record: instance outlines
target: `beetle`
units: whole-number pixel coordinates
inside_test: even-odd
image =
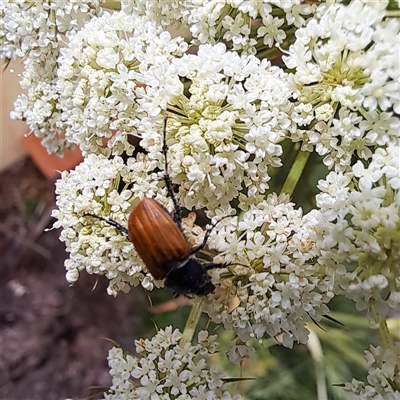
[[[177,294],[202,296],[213,292],[215,287],[207,273],[209,269],[227,266],[224,264],[204,264],[190,257],[205,247],[211,230],[207,230],[202,244],[194,249],[190,249],[186,239],[178,224],[174,221],[166,210],[155,199],[144,198],[130,214],[128,224],[128,234],[139,255],[155,279],[165,279],[165,286],[171,289]]]
[[[140,257],[153,277],[158,280],[165,279],[164,285],[172,290],[177,295],[184,295],[188,297],[207,295],[215,291],[215,286],[207,272],[211,269],[227,267],[228,263],[203,263],[192,257],[206,246],[210,233],[219,221],[211,226],[206,232],[202,243],[194,248],[190,248],[181,226],[181,209],[173,191],[173,186],[168,173],[166,134],[166,120],[165,118],[163,136],[163,152],[165,164],[164,179],[168,194],[174,204],[174,213],[173,218],[162,205],[152,198],[143,198],[128,216],[128,230],[113,220],[100,217],[93,214],[85,214],[99,219],[117,228],[128,235]]]

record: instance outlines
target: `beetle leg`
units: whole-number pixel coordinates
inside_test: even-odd
[[[167,157],[168,149],[166,142],[166,138],[167,116],[164,120],[163,139],[163,145],[162,149],[164,157],[165,167],[164,175],[164,179],[169,197],[172,199],[174,206],[174,214],[173,218],[175,223],[177,224],[182,232],[181,221],[182,220],[181,213],[181,208],[174,194],[173,187],[170,177],[168,173],[168,161]]]
[[[128,235],[128,230],[124,227],[115,221],[98,216],[93,214],[87,213],[86,213],[82,215],[85,216],[90,216],[98,219],[107,223],[112,226],[116,228],[127,235]]]
[[[202,264],[205,268],[206,270],[210,270],[216,268],[223,268],[234,265],[239,265],[244,267],[249,268],[249,266],[244,264],[238,263],[233,263],[228,262],[224,263],[208,263]]]
[[[210,235],[212,231],[219,222],[226,218],[230,217],[232,216],[228,215],[224,217],[223,217],[213,224],[212,225],[209,229],[207,229],[202,243],[198,246],[190,250],[190,255],[192,255],[198,252],[204,248],[205,248],[206,245]]]

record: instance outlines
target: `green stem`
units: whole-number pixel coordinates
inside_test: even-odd
[[[326,381],[324,365],[324,356],[322,346],[317,334],[311,330],[307,344],[309,350],[312,358],[314,360],[316,376],[317,394],[317,400],[328,400]]]
[[[201,309],[202,301],[197,301],[199,302],[194,303],[185,326],[180,343],[179,343],[182,348],[186,343],[191,342],[202,312]]]
[[[297,155],[295,160],[291,168],[284,184],[282,188],[281,193],[286,193],[292,195],[297,185],[306,165],[311,153],[309,152],[304,152],[300,150]]]
[[[379,329],[380,340],[381,342],[382,348],[387,349],[391,348],[393,345],[392,341],[387,324],[386,318],[381,318]]]
[[[394,344],[388,328],[387,319],[384,317],[380,317],[373,307],[372,310],[373,316],[375,320],[379,322],[379,330],[380,342],[383,349],[386,350],[392,348]],[[386,378],[388,382],[393,389],[395,391],[400,389],[396,383],[396,382],[391,379],[387,378]]]
[[[376,323],[379,323],[379,329],[378,327],[379,333],[380,341],[382,348],[386,350],[387,349],[391,348],[393,345],[392,339],[389,331],[386,318],[384,317],[379,316],[379,315],[374,308],[375,307],[371,307],[372,315]]]
[[[273,59],[282,54],[282,53],[280,50],[280,49],[273,47],[274,48],[269,48],[261,51],[257,53],[257,57],[261,60],[265,58],[269,59],[269,60]]]
[[[385,17],[394,17],[399,18],[400,16],[400,11],[398,10],[386,10],[385,15]]]
[[[121,6],[120,1],[114,0],[106,0],[102,5],[102,7],[111,10],[120,10],[121,8]]]

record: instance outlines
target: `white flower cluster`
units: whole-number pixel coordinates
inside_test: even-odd
[[[368,384],[354,379],[350,383],[346,383],[345,390],[350,392],[350,399],[357,400],[400,400],[400,342],[398,342],[386,349],[379,347],[370,346],[370,350],[365,352],[365,358],[367,362],[368,375],[367,380]]]
[[[336,282],[335,292],[344,294],[356,302],[357,309],[364,310],[373,307],[379,315],[386,316],[393,312],[397,312],[400,306],[400,173],[399,165],[400,147],[392,145],[384,149],[377,149],[367,167],[360,161],[353,165],[352,172],[347,174],[331,172],[324,181],[319,181],[319,187],[322,193],[316,196],[317,205],[325,218],[318,226],[320,239],[321,256],[318,262],[342,271]],[[355,263],[356,268],[347,273],[342,263]]]
[[[174,39],[146,20],[136,20],[121,13],[95,18],[77,34],[71,35],[69,48],[62,51],[59,86],[61,91],[60,105],[63,111],[62,118],[70,124],[65,127],[66,138],[79,146],[86,153],[119,154],[133,149],[127,138],[134,130],[143,138],[141,144],[149,153],[149,157],[159,161],[161,157],[162,137],[161,133],[162,119],[160,112],[168,108],[177,114],[169,122],[168,136],[174,136],[167,144],[171,155],[170,173],[174,182],[181,185],[182,204],[187,208],[210,206],[214,204],[227,204],[246,188],[248,197],[252,198],[257,193],[264,193],[268,186],[269,176],[266,168],[280,166],[281,147],[278,142],[297,130],[290,120],[292,109],[289,99],[291,95],[282,70],[252,56],[240,56],[236,53],[227,51],[223,44],[200,46],[197,55],[186,54],[178,58],[187,48],[181,38]],[[182,78],[189,80],[190,99],[185,96]],[[131,33],[128,37],[119,35],[118,32]],[[70,81],[72,76],[80,77],[76,82]]]
[[[41,138],[41,144],[46,148],[49,153],[54,153],[62,157],[63,149],[71,149],[71,144],[65,138],[63,134],[63,124],[61,118],[61,113],[57,105],[59,101],[59,94],[57,88],[57,82],[56,73],[58,65],[55,58],[49,57],[45,63],[35,58],[27,58],[24,62],[24,69],[20,83],[21,87],[26,90],[27,94],[24,93],[18,96],[14,104],[14,111],[11,112],[11,118],[25,121],[33,133],[39,138]]]
[[[15,119],[25,120],[36,136],[42,139],[42,144],[51,153],[62,154],[62,150],[72,145],[64,139],[59,102],[59,95],[57,79],[59,44],[68,32],[75,32],[79,27],[77,21],[74,17],[74,13],[81,12],[88,18],[101,12],[98,1],[89,1],[85,0],[78,2],[50,1],[31,1],[21,0],[13,1],[5,0],[0,2],[0,40],[2,44],[0,48],[0,58],[10,59],[22,56],[24,64],[24,69],[20,83],[21,87],[26,90],[27,94],[21,94],[16,101],[14,111],[10,116]]]
[[[296,70],[290,77],[293,86],[294,96],[297,100],[292,117],[301,129],[291,139],[295,141],[303,141],[303,148],[311,152],[314,148],[324,159],[324,163],[329,167],[344,171],[349,169],[354,156],[366,160],[370,159],[373,145],[385,146],[398,141],[400,129],[399,118],[392,113],[400,114],[400,71],[399,66],[400,20],[396,18],[384,18],[388,1],[372,2],[364,2],[356,0],[347,5],[343,4],[323,4],[317,9],[316,17],[309,20],[306,26],[296,31],[296,42],[289,47],[288,55],[282,57],[288,68]]]
[[[207,207],[210,211],[219,206],[226,206],[245,191],[250,202],[254,202],[255,196],[265,193],[270,179],[268,167],[280,167],[282,150],[279,142],[296,130],[296,126],[289,120],[292,109],[289,99],[291,95],[283,71],[277,67],[272,67],[267,60],[260,61],[255,56],[240,56],[235,52],[227,51],[224,44],[200,46],[196,55],[188,54],[173,60],[171,69],[175,67],[177,76],[185,78],[189,81],[187,89],[191,97],[187,97],[182,93],[169,108],[175,113],[168,122],[168,150],[170,154],[170,174],[173,182],[180,185],[181,204],[188,209]],[[153,117],[149,116],[141,120],[136,127],[142,139],[141,145],[149,152],[149,156],[159,160],[161,156],[162,137],[160,134],[161,116]],[[144,101],[149,103],[146,108],[151,109],[159,94],[147,92],[149,97]]]
[[[242,216],[240,220],[236,217],[220,223],[226,226],[218,229],[218,234],[211,236],[210,243],[220,254],[214,261],[250,263],[249,267],[234,265],[228,266],[228,270],[213,269],[213,281],[220,287],[215,294],[209,295],[205,303],[204,309],[215,323],[224,325],[226,329],[233,330],[243,343],[252,338],[260,340],[268,335],[274,337],[283,332],[283,346],[292,347],[294,342],[307,343],[309,331],[304,327],[307,321],[319,321],[328,311],[327,303],[333,298],[331,278],[323,266],[315,266],[313,261],[317,255],[316,241],[318,237],[314,233],[314,226],[319,224],[322,217],[315,211],[302,217],[302,211],[295,208],[293,203],[288,202],[288,196],[269,195],[267,199],[249,208]],[[235,306],[232,310],[230,299],[234,299]]]
[[[94,18],[79,31],[68,36],[70,46],[61,50],[58,87],[60,94],[59,106],[62,110],[62,118],[65,123],[64,129],[67,140],[78,145],[84,153],[120,154],[125,151],[131,154],[133,147],[129,142],[129,136],[135,132],[138,119],[145,115],[158,115],[161,109],[165,110],[169,103],[173,104],[183,89],[178,75],[170,72],[172,58],[180,56],[188,47],[182,38],[173,38],[159,26],[152,22],[126,15],[122,12],[112,14],[106,13],[101,17]]]
[[[152,21],[156,21],[161,25],[165,27],[179,23],[183,23],[190,31],[192,38],[191,42],[195,44],[214,43],[223,41],[230,48],[236,51],[242,51],[249,54],[255,54],[259,48],[271,47],[281,44],[286,38],[286,32],[293,24],[296,28],[304,25],[306,16],[310,15],[316,8],[300,0],[281,1],[273,0],[246,1],[238,0],[211,0],[206,2],[195,0],[180,0],[166,1],[154,0],[150,2],[143,0],[121,0],[122,10],[129,14],[145,17]]]
[[[182,346],[178,344],[183,334],[177,329],[173,330],[170,325],[164,329],[160,329],[152,339],[142,339],[135,341],[138,357],[126,353],[120,348],[115,347],[110,350],[108,358],[112,380],[112,385],[108,393],[104,393],[104,400],[137,399],[166,400],[243,400],[242,396],[238,395],[233,396],[226,390],[223,372],[216,366],[208,367],[206,357],[218,351],[217,336],[208,336],[208,331],[201,331],[198,335],[198,342],[194,345],[187,343]]]
[[[26,57],[37,58],[43,55],[50,57],[59,46],[59,41],[62,35],[69,31],[78,29],[78,24],[77,20],[73,18],[73,14],[77,12],[85,13],[87,18],[100,12],[99,4],[98,0],[93,1],[85,0],[67,2],[63,1],[2,0],[0,3],[0,18],[1,22],[0,33],[1,48],[0,55],[0,59],[13,59],[19,57],[23,58]]]
[[[67,282],[74,283],[78,279],[81,271],[85,270],[90,274],[105,275],[110,281],[108,290],[110,294],[116,295],[118,291],[129,292],[131,285],[136,286],[140,283],[145,289],[152,290],[154,283],[152,276],[145,271],[143,263],[136,253],[131,242],[124,234],[114,227],[96,218],[83,215],[89,213],[106,218],[110,218],[125,226],[130,211],[138,202],[146,196],[154,196],[160,203],[167,205],[168,201],[158,187],[159,181],[154,171],[156,163],[140,153],[136,159],[130,158],[125,165],[121,157],[109,159],[102,155],[93,154],[86,157],[84,161],[71,172],[63,172],[61,177],[56,184],[57,204],[58,209],[53,211],[52,216],[58,220],[53,224],[55,228],[62,227],[60,238],[66,245],[66,250],[71,254],[65,262]]]

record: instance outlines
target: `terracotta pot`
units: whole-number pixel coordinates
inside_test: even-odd
[[[60,158],[53,154],[49,155],[46,150],[41,144],[41,140],[31,133],[30,135],[21,139],[21,143],[28,153],[36,165],[45,176],[49,180],[53,181],[59,177],[61,171],[72,169],[84,159],[79,148],[75,148],[72,152],[68,151],[64,151],[64,157]]]

